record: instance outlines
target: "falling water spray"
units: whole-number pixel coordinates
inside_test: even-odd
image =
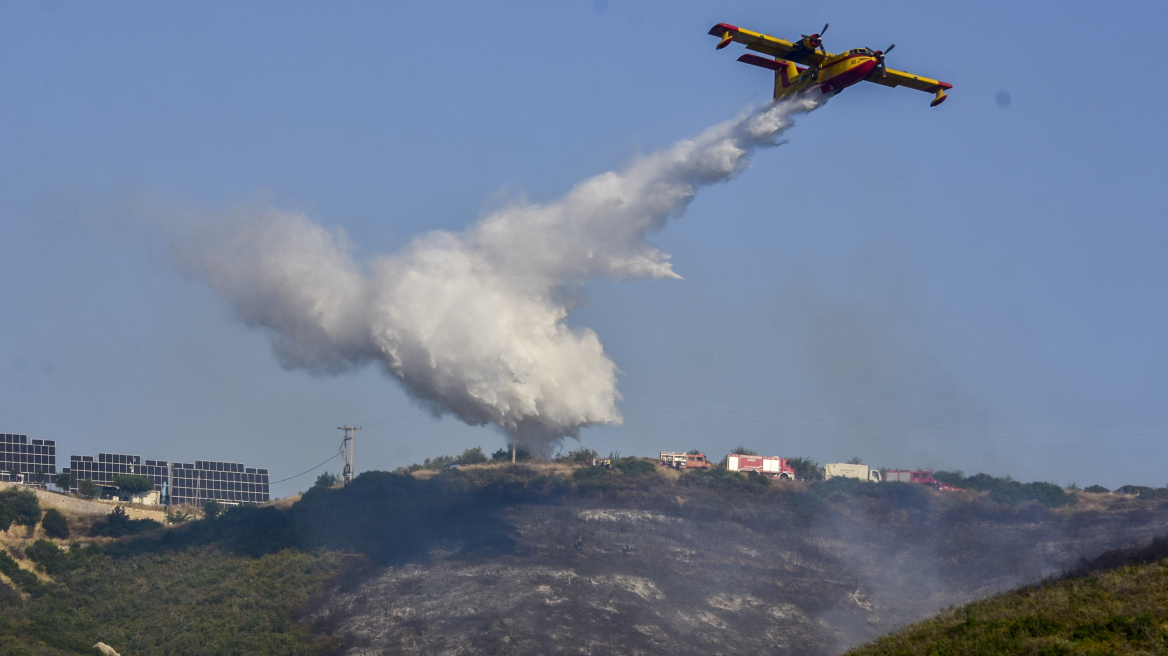
[[[748,165],[753,149],[777,145],[777,137],[792,125],[792,116],[815,109],[821,101],[802,98],[767,105],[634,161],[622,172],[608,172],[583,181],[558,200],[548,203],[512,202],[460,232],[436,231],[418,236],[398,252],[359,263],[343,230],[324,228],[302,215],[272,209],[239,211],[230,216],[204,218],[186,224],[172,242],[176,261],[183,272],[206,282],[233,307],[242,323],[268,330],[283,366],[334,375],[371,363],[378,364],[435,415],[450,413],[470,425],[498,425],[513,442],[542,453],[562,437],[577,437],[582,426],[620,423],[615,367],[594,331],[566,323],[574,302],[562,290],[596,276],[619,280],[677,278],[667,255],[645,239],[687,208],[699,188],[731,179]]]

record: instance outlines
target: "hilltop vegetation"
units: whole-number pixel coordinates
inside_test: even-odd
[[[981,656],[992,654],[1059,656],[1074,654],[1094,654],[1118,656],[1168,653],[1168,539],[1160,538],[1143,547],[1109,551],[1061,577],[940,613],[938,617],[909,627],[848,654],[852,656]]]

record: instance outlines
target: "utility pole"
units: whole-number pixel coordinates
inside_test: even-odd
[[[344,466],[342,472],[342,484],[346,485],[352,481],[353,475],[353,454],[354,432],[361,429],[361,427],[349,426],[342,426],[337,428],[344,431],[343,445],[344,459]]]

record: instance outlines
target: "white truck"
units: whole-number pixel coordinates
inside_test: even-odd
[[[844,477],[873,482],[881,482],[881,475],[879,470],[860,464],[838,463],[829,463],[824,466],[824,477],[826,481],[836,477]]]

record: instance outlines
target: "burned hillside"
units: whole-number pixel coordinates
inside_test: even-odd
[[[666,472],[507,466],[445,471],[421,482],[390,474],[365,474],[350,488],[316,491],[296,505],[322,514],[335,503],[363,508],[368,525],[359,536],[342,530],[319,543],[368,552],[376,564],[355,581],[323,598],[309,615],[317,631],[343,638],[350,654],[512,653],[745,654],[763,650],[805,654],[834,654],[946,607],[1029,582],[1075,565],[1081,557],[1168,531],[1168,505],[1126,496],[1082,494],[1063,507],[995,502],[988,493],[942,491],[903,483],[875,484],[841,480],[810,484],[768,481],[756,476]],[[423,508],[364,496],[363,487],[389,483],[459,498],[457,513],[426,515]],[[414,518],[377,537],[378,517],[391,517],[405,511]],[[409,545],[403,552],[391,553],[390,544]]]

